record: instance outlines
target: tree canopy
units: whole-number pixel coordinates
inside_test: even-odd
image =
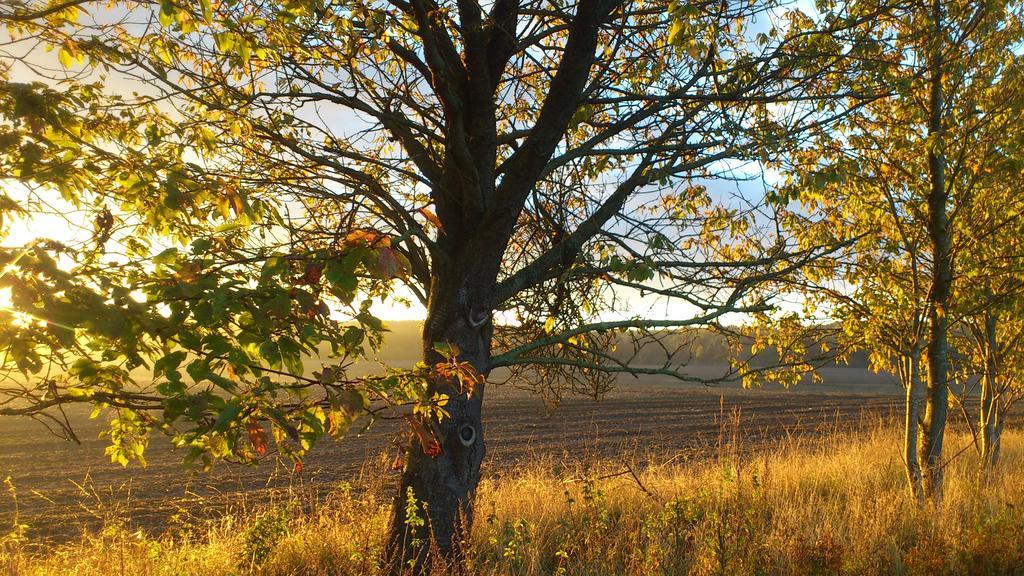
[[[1019,199],[1005,190],[1019,176],[1021,5],[1015,2],[909,2],[894,6],[869,27],[874,65],[868,73],[853,70],[848,82],[877,81],[880,74],[893,91],[892,97],[870,101],[816,135],[814,141],[788,157],[791,190],[807,210],[795,220],[793,230],[812,243],[845,238],[853,242],[841,253],[800,270],[800,283],[820,312],[842,323],[847,344],[870,349],[875,367],[899,373],[908,393],[905,455],[911,486],[920,495],[941,492],[942,442],[949,385],[957,380],[950,363],[958,355],[974,359],[960,364],[961,385],[981,374],[990,345],[980,344],[988,312],[1011,304],[1019,291],[1014,278],[1021,254],[1014,236],[1020,219]],[[994,418],[982,417],[984,427],[993,425]]]
[[[720,328],[737,314],[769,320],[775,304],[762,286],[830,253],[845,242],[797,242],[780,224],[792,216],[783,197],[727,191],[714,183],[756,178],[756,167],[799,145],[803,134],[849,114],[848,105],[878,98],[877,82],[845,82],[848,63],[876,49],[856,38],[887,7],[867,4],[833,6],[812,15],[781,3],[582,0],[572,6],[530,1],[259,2],[71,2],[13,2],[0,16],[8,31],[0,77],[5,187],[2,216],[37,223],[46,212],[64,212],[90,228],[67,241],[40,238],[0,251],[14,320],[0,327],[7,377],[0,414],[28,413],[70,431],[63,405],[86,401],[114,412],[111,457],[122,462],[142,457],[148,431],[164,431],[195,460],[216,457],[251,461],[266,454],[270,440],[296,459],[324,433],[342,435],[361,414],[405,419],[411,438],[396,506],[394,543],[425,540],[425,523],[412,524],[406,500],[426,502],[434,542],[443,553],[456,548],[459,523],[472,521],[471,498],[484,454],[481,412],[485,376],[499,366],[555,387],[602,389],[618,373],[689,377],[677,357],[657,367],[636,365],[607,350],[616,332],[647,338],[689,328]],[[363,378],[349,377],[345,364],[379,342],[383,326],[370,307],[406,293],[426,309],[422,365]],[[309,374],[302,360],[329,349],[334,357]],[[651,300],[665,304],[665,314],[649,314]],[[425,545],[409,557],[422,562]]]

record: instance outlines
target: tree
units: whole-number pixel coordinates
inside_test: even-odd
[[[4,159],[26,194],[6,208],[30,214],[56,189],[67,205],[93,213],[94,232],[75,245],[43,241],[4,251],[13,310],[25,321],[6,325],[2,344],[24,380],[7,387],[7,413],[28,413],[60,423],[62,405],[88,401],[115,410],[113,457],[140,458],[149,430],[166,432],[194,458],[256,459],[267,450],[266,430],[295,459],[325,432],[341,434],[359,414],[404,419],[410,428],[390,541],[393,554],[421,569],[432,546],[448,559],[457,558],[485,452],[482,413],[486,375],[507,366],[570,386],[607,384],[608,374],[659,373],[689,378],[677,363],[651,369],[618,360],[603,348],[612,334],[716,326],[726,315],[766,312],[772,307],[754,288],[828,252],[830,246],[793,246],[777,229],[758,199],[721,199],[705,187],[712,177],[735,175],[736,163],[774,156],[803,126],[824,124],[833,97],[859,97],[859,90],[834,93],[845,32],[873,16],[870,11],[820,22],[770,2],[747,4],[582,0],[571,6],[505,0],[438,5],[428,0],[336,3],[310,0],[285,3],[119,3],[111,10],[85,2],[34,8],[19,3],[1,19],[23,41],[44,40],[73,71],[57,84],[4,85],[5,119],[15,138]],[[377,341],[384,326],[369,313],[371,301],[392,298],[400,285],[426,308],[421,366],[360,380],[345,376],[343,360]],[[664,319],[622,312],[621,299],[640,292],[675,304]],[[301,363],[325,344],[342,358],[309,376]],[[784,16],[777,28],[747,29],[758,15]],[[105,93],[114,82],[139,88],[132,97]],[[150,387],[131,370],[149,367],[156,381]],[[6,54],[7,71],[32,64]],[[496,328],[495,313],[515,321]],[[327,305],[349,311],[341,321]]]
[[[871,350],[876,368],[897,369],[907,390],[906,460],[911,488],[920,497],[940,497],[942,484],[942,446],[949,401],[951,318],[955,318],[953,295],[957,279],[953,267],[959,240],[965,248],[976,232],[973,221],[957,221],[977,199],[996,152],[1007,144],[1003,103],[1009,93],[994,89],[1011,64],[1020,41],[1020,6],[1014,3],[935,2],[898,4],[870,24],[874,54],[871,66],[853,70],[851,82],[878,82],[880,74],[893,89],[893,97],[869,103],[844,119],[840,129],[821,132],[816,142],[797,155],[791,171],[794,191],[817,218],[799,219],[800,225],[815,242],[839,232],[858,239],[846,255],[805,280],[815,296],[836,309],[852,337]],[[955,237],[959,225],[965,238]],[[1010,208],[1002,203],[987,209]]]
[[[1022,357],[1021,326],[1021,299],[1024,280],[1020,275],[1022,206],[1015,184],[1020,172],[1020,138],[1018,132],[1022,117],[1021,59],[1013,54],[975,105],[986,113],[970,132],[973,147],[984,151],[983,164],[975,170],[971,201],[963,206],[955,233],[960,256],[958,277],[963,278],[955,294],[956,340],[958,389],[957,402],[967,417],[966,403],[978,393],[977,425],[968,417],[984,472],[992,470],[998,461],[1001,435],[1007,412],[1022,394],[1020,369]]]
[[[1021,385],[1021,313],[1019,298],[1019,279],[1010,284],[998,281],[990,275],[973,295],[979,298],[969,315],[961,318],[962,329],[955,340],[958,357],[955,363],[958,384],[956,402],[963,412],[972,433],[975,447],[979,456],[983,475],[994,471],[999,459],[1003,428],[1009,411],[1024,395]],[[973,395],[977,395],[977,421],[969,413],[967,407]],[[992,288],[993,283],[1000,288],[1012,288],[1013,293],[999,292]]]

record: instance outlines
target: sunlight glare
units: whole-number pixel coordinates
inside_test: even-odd
[[[46,327],[47,323],[44,319],[39,319],[30,314],[19,311],[13,308],[12,293],[10,287],[0,288],[0,310],[7,319],[6,321],[12,326],[19,328],[27,328],[31,326],[35,323],[42,327]]]

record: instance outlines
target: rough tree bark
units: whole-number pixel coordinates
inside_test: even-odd
[[[979,418],[980,446],[982,468],[984,472],[991,471],[996,466],[999,456],[1001,435],[1003,426],[1003,409],[1001,397],[999,391],[996,325],[997,321],[996,315],[990,311],[985,314],[985,328],[983,346],[985,361],[981,382],[981,392]]]
[[[494,100],[497,81],[513,49],[517,3],[497,1],[493,9],[494,27],[484,23],[478,7],[460,4],[460,23],[465,58],[457,55],[438,14],[419,1],[411,4],[420,25],[433,84],[444,108],[446,145],[442,162],[431,167],[432,195],[442,229],[432,263],[427,315],[423,331],[423,357],[428,367],[444,360],[435,348],[436,342],[450,345],[458,362],[468,363],[483,378],[491,371],[492,312],[502,299],[499,271],[514,228],[527,200],[576,112],[594,61],[599,28],[617,3],[613,0],[581,0],[567,34],[562,60],[552,78],[547,98],[541,105],[534,128],[518,150],[503,163],[504,176],[496,176],[498,124]],[[473,524],[473,498],[485,452],[482,418],[483,384],[464,390],[458,381],[437,378],[428,383],[427,395],[446,394],[448,417],[424,423],[435,432],[441,452],[427,455],[418,441],[411,441],[396,499],[388,547],[393,571],[421,573],[437,560],[456,570],[462,570],[462,540]],[[597,230],[582,230],[575,235],[586,241]],[[570,262],[579,246],[574,244],[565,249]],[[417,523],[409,512],[426,521]],[[619,205],[609,204],[612,214]]]
[[[928,346],[928,398],[925,417],[925,433],[921,447],[922,459],[925,465],[924,488],[926,497],[937,500],[941,499],[943,475],[942,450],[948,411],[948,308],[953,280],[952,267],[951,236],[947,211],[949,200],[945,174],[946,164],[943,146],[943,111],[944,107],[943,86],[943,16],[941,0],[933,0],[932,11],[934,30],[929,59],[930,91],[928,105],[928,159],[930,187],[927,199],[928,217],[928,232],[932,250],[933,262],[932,284],[929,295],[930,313],[930,338]]]
[[[441,556],[459,561],[463,533],[471,526],[473,518],[472,498],[480,477],[480,467],[485,455],[484,433],[482,419],[483,383],[478,383],[471,391],[463,390],[458,380],[438,379],[431,380],[427,394],[439,393],[448,395],[450,399],[446,407],[449,417],[432,423],[440,446],[440,454],[433,456],[426,454],[416,442],[408,449],[408,459],[396,497],[391,535],[391,557],[418,571],[427,560],[430,546],[435,546]],[[458,290],[444,302],[432,307],[423,338],[424,358],[430,364],[444,360],[434,348],[436,342],[444,342],[459,352],[458,358],[471,364],[483,376],[489,371],[491,325],[489,313],[476,315],[472,307],[473,294],[466,290]],[[421,526],[410,525],[410,506],[414,506],[418,515],[427,522]]]
[[[900,359],[900,378],[906,390],[905,427],[904,454],[908,480],[912,493],[918,501],[922,501],[924,497],[923,477],[921,462],[919,455],[919,439],[924,431],[923,423],[924,419],[923,413],[927,392],[927,388],[921,374],[921,347],[916,347]]]
[[[440,454],[426,454],[420,443],[414,440],[408,447],[407,460],[395,499],[389,545],[395,571],[423,572],[433,555],[457,570],[462,559],[462,541],[473,522],[473,495],[480,478],[480,468],[486,453],[482,421],[483,381],[467,389],[456,379],[434,378],[428,384],[427,395],[444,394],[450,397],[445,409],[449,417],[430,422],[440,447]],[[436,347],[440,342],[449,346],[458,361],[469,363],[478,375],[486,377],[490,371],[492,330],[490,305],[505,244],[490,231],[479,231],[474,227],[468,231],[472,238],[453,229],[446,244],[451,251],[450,261],[435,266],[423,335],[423,359],[430,366],[446,360]],[[419,524],[409,516],[412,511],[425,523]]]

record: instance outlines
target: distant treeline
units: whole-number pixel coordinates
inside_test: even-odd
[[[623,361],[631,359],[633,363],[640,365],[664,365],[669,354],[673,363],[683,363],[703,365],[717,365],[727,363],[730,356],[729,344],[725,335],[706,329],[693,329],[678,332],[665,331],[636,341],[628,336],[621,335],[612,356]],[[374,355],[379,361],[398,366],[405,366],[418,360],[422,347],[420,336],[421,321],[394,321],[385,323],[390,331],[386,335],[383,348]],[[859,351],[849,355],[848,366],[864,368],[868,366],[867,352]],[[777,356],[770,349],[758,354],[757,364],[770,365]],[[811,355],[822,355],[819,349],[812,349]]]

